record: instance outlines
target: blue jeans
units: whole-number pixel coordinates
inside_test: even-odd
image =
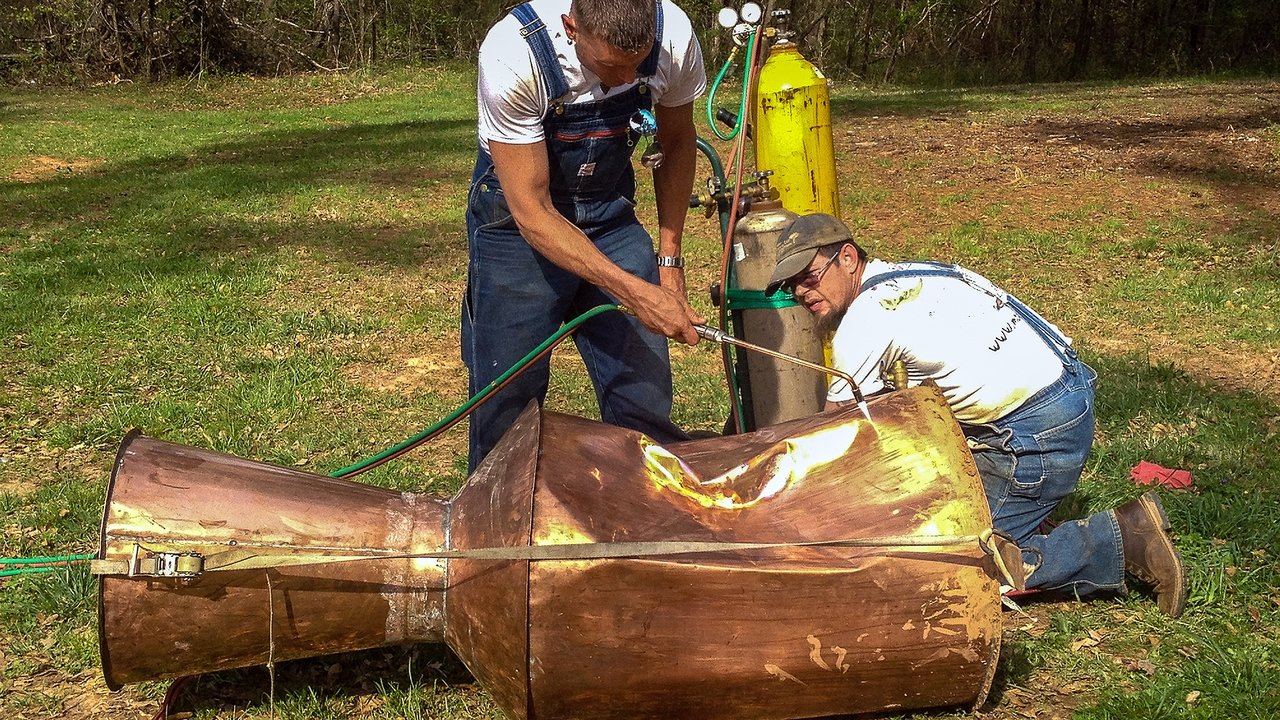
[[[469,281],[462,314],[463,358],[470,371],[470,394],[478,393],[566,322],[597,305],[618,302],[598,288],[550,262],[534,250],[519,233],[510,215],[499,211],[497,218],[468,217],[471,228]],[[649,331],[634,317],[618,312],[607,312],[584,323],[573,337],[593,383],[603,422],[642,431],[661,444],[689,438],[671,422],[672,380],[666,338]],[[658,274],[651,236],[635,219],[629,200],[618,196],[611,201],[577,203],[572,217],[602,252],[623,269],[647,281],[658,283]],[[470,416],[469,469],[474,470],[531,400],[544,401],[548,388],[550,360],[545,358],[533,364]],[[473,198],[470,213],[504,204]],[[472,193],[501,192],[483,182],[472,188]]]
[[[1027,587],[1047,590],[1068,589],[1080,597],[1099,590],[1121,590],[1125,587],[1123,547],[1114,511],[1102,511],[1084,519],[1062,523],[1046,535],[1036,532],[1062,499],[1075,490],[1093,441],[1095,371],[1071,356],[1061,377],[1029,398],[1020,408],[988,425],[964,425],[965,434],[983,481],[995,528],[1012,536],[1023,550],[1024,563],[1028,570]]]

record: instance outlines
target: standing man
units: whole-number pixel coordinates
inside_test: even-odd
[[[1126,591],[1126,574],[1151,587],[1160,610],[1175,618],[1184,611],[1186,592],[1184,568],[1167,532],[1169,524],[1157,495],[1151,492],[1121,507],[1057,526],[1047,535],[1037,531],[1060,501],[1075,489],[1093,441],[1095,372],[1079,360],[1068,338],[1016,298],[975,273],[953,265],[915,262],[891,264],[869,258],[840,220],[824,213],[798,217],[779,237],[776,266],[768,289],[787,288],[818,320],[818,327],[834,331],[833,363],[869,394],[892,388],[893,364],[903,362],[911,385],[930,379],[938,384],[963,429],[981,475],[996,529],[1012,536],[1022,549],[1028,587],[1073,592],[1078,597],[1098,591]],[[851,402],[852,389],[838,379],[829,390],[827,408]]]
[[[618,302],[635,314],[605,313],[585,323],[574,338],[593,383],[603,421],[644,432],[662,443],[688,438],[671,422],[672,384],[666,337],[696,345],[694,324],[704,321],[687,304],[680,242],[695,170],[696,135],[691,106],[707,85],[701,51],[688,18],[671,0],[534,0],[519,6],[491,28],[479,51],[479,152],[468,197],[469,277],[462,309],[462,354],[469,369],[471,394],[480,391],[570,319],[597,305]],[[546,358],[524,372],[470,416],[469,466],[474,470],[531,399],[544,400],[550,373]],[[630,158],[649,111],[656,122],[654,181],[659,225],[657,248],[634,214],[635,177]]]

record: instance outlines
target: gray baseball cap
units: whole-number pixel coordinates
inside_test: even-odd
[[[766,289],[766,294],[773,294],[788,279],[804,271],[813,260],[819,248],[836,243],[849,242],[857,246],[849,229],[842,221],[831,215],[823,213],[814,213],[798,217],[783,229],[777,241],[776,265]]]

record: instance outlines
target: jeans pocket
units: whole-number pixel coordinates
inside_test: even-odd
[[[1049,504],[1043,496],[1045,481],[1043,469],[1043,456],[1037,453],[1019,452],[1015,457],[1016,463],[1009,493],[1010,495],[1037,501],[1041,504]]]
[[[473,307],[473,280],[469,275],[463,297],[460,322],[462,328],[460,345],[461,359],[465,366],[470,368],[472,360],[473,329],[475,318]]]
[[[477,230],[514,230],[518,229],[501,188],[492,182],[483,179],[471,186],[469,197],[469,211],[472,215],[474,225]]]
[[[1012,453],[992,448],[974,448],[971,453],[984,485],[984,489],[992,506],[995,507],[1002,503],[1009,493],[1017,469],[1018,459]]]
[[[1020,453],[1020,472],[1015,485],[1023,485],[1030,491],[1032,486],[1040,504],[1046,506],[1055,504],[1072,492],[1076,488],[1092,443],[1094,416],[1091,404],[1085,403],[1083,409],[1077,407],[1070,418],[1054,427],[1024,437]]]

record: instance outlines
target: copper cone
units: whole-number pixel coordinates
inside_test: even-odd
[[[402,642],[447,641],[510,718],[798,718],[983,702],[994,671],[1001,632],[999,590],[993,564],[976,543],[911,547],[800,546],[795,544],[902,536],[974,536],[991,525],[981,483],[954,419],[936,388],[919,388],[887,396],[872,403],[873,426],[854,411],[815,416],[749,434],[659,447],[635,432],[530,407],[454,498],[447,501],[326,478],[140,437],[127,438],[116,464],[103,522],[102,558],[127,559],[136,547],[214,555],[231,547],[271,552],[347,554],[372,549],[407,553],[594,543],[747,542],[785,545],[653,556],[562,560],[382,559],[207,573],[192,579],[104,576],[100,594],[103,671],[110,686]]]

